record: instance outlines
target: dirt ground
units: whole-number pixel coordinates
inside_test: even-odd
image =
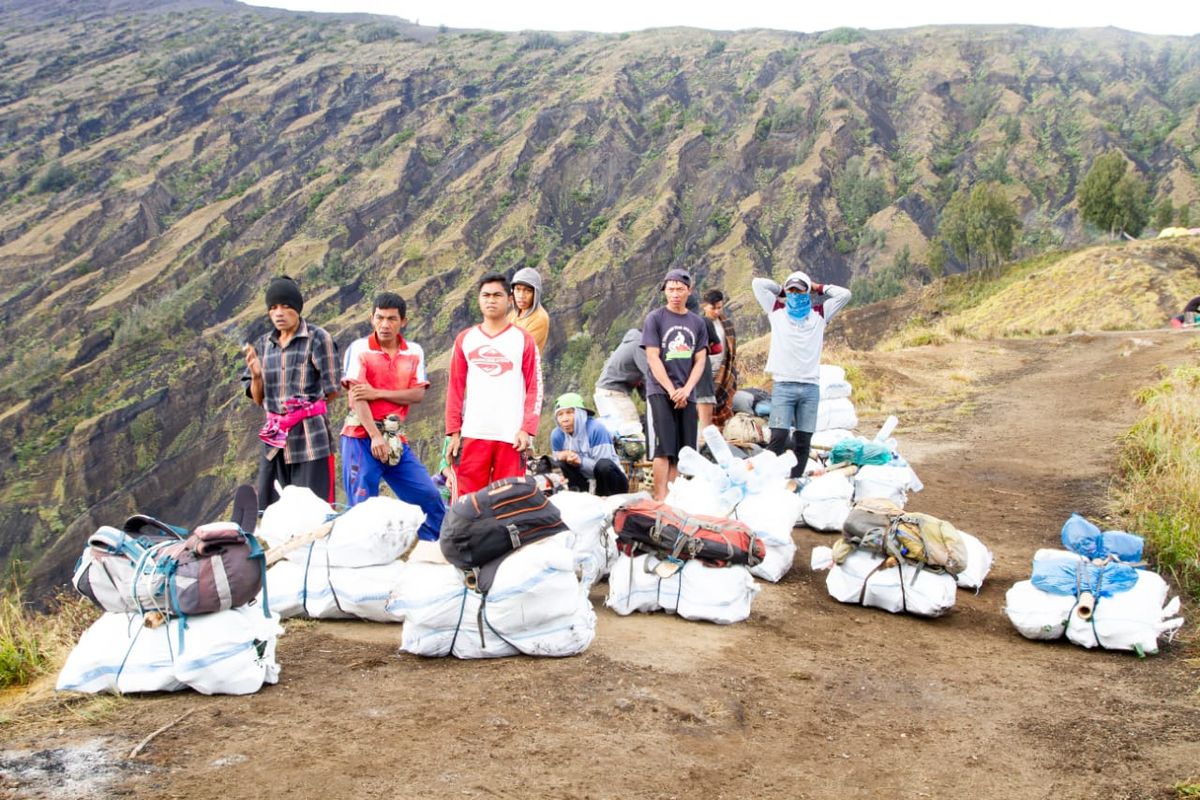
[[[366,623],[293,623],[279,644],[282,681],[252,697],[152,696],[127,699],[98,723],[64,711],[8,726],[0,759],[0,790],[14,797],[299,798],[491,797],[618,798],[1172,798],[1176,782],[1200,779],[1200,672],[1177,644],[1148,659],[1020,638],[1001,612],[1007,587],[1028,575],[1034,550],[1054,544],[1071,510],[1102,519],[1118,435],[1137,415],[1131,392],[1154,381],[1157,366],[1196,358],[1189,336],[1163,332],[946,345],[875,356],[894,370],[901,449],[926,483],[908,507],[938,515],[979,536],[997,554],[993,573],[978,596],[961,590],[952,614],[928,621],[838,604],[807,565],[810,549],[830,537],[797,528],[797,564],[780,584],[764,586],[747,623],[722,627],[658,615],[617,616],[603,607],[604,584],[594,592],[600,628],[589,652],[571,659],[430,660],[398,653],[399,627]],[[192,714],[156,738],[133,761],[125,758],[139,740],[188,711]]]

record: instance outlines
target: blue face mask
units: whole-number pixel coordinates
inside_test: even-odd
[[[785,300],[787,313],[791,318],[799,321],[805,319],[810,312],[812,307],[810,294],[806,293],[794,293],[790,292],[786,294]]]

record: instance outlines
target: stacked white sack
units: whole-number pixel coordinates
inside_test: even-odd
[[[843,440],[856,438],[854,432],[848,429],[836,428],[814,432],[811,443],[813,447],[827,450]]]
[[[1110,596],[1094,598],[1091,619],[1086,619],[1078,613],[1076,597],[1043,591],[1028,580],[1016,582],[1006,593],[1005,613],[1019,633],[1026,638],[1038,640],[1054,640],[1066,635],[1070,641],[1083,647],[1135,651],[1146,655],[1159,652],[1159,639],[1165,636],[1169,642],[1183,623],[1183,618],[1178,616],[1181,606],[1179,597],[1169,599],[1169,587],[1163,578],[1150,570],[1138,569],[1136,583],[1130,590]],[[1061,559],[1075,564],[1084,558],[1070,551],[1057,549],[1038,549],[1033,561]]]
[[[743,621],[749,617],[754,596],[760,591],[748,569],[739,565],[712,567],[695,560],[689,560],[670,578],[661,578],[653,573],[653,566],[658,560],[653,556],[645,554],[631,558],[620,554],[609,576],[609,589],[606,605],[620,615],[628,615],[638,611],[647,613],[662,610],[687,619],[727,624]]]
[[[854,474],[854,500],[859,501],[867,499],[880,498],[889,500],[902,509],[906,506],[908,492],[920,492],[923,488],[923,484],[909,465],[902,460],[895,460],[889,465],[864,465]]]
[[[607,576],[612,562],[616,557],[615,539],[610,536],[611,514],[604,499],[586,492],[564,491],[550,495],[550,501],[559,511],[564,522],[570,530],[570,545],[576,557],[576,562],[583,584],[589,588]]]
[[[792,567],[796,550],[792,529],[801,509],[801,500],[797,494],[782,485],[765,491],[747,496],[735,509],[733,517],[747,524],[765,545],[765,556],[762,562],[749,569],[754,576],[777,583]]]
[[[819,380],[820,394],[816,428],[817,432],[835,429],[853,429],[859,426],[855,408],[851,400],[852,386],[846,381],[844,368],[834,365],[821,364],[819,370]]]
[[[143,615],[108,612],[102,615],[83,635],[68,657],[58,677],[56,688],[61,691],[126,693],[160,691],[178,691],[188,687],[204,694],[250,694],[258,691],[264,683],[277,683],[280,669],[275,659],[276,638],[283,633],[277,613],[266,617],[258,600],[239,608],[186,618],[182,649],[180,645],[179,620],[174,619],[153,629],[145,626]]]
[[[849,477],[839,473],[831,473],[812,478],[800,491],[801,521],[812,529],[822,531],[840,531],[850,511],[854,494],[854,486]]]
[[[390,497],[372,497],[337,516],[329,536],[291,552],[268,571],[267,582],[271,607],[287,618],[302,616],[319,619],[358,618],[384,622],[403,621],[386,611],[387,599],[402,580],[405,563],[397,561],[413,547],[425,513],[418,507]],[[318,528],[336,514],[332,507],[305,487],[286,486],[279,499],[265,510],[257,533],[273,548],[295,538]]]
[[[466,587],[462,572],[451,565],[411,561],[402,584],[388,604],[388,613],[405,618],[400,649],[419,655],[441,657],[451,655],[465,659],[499,657],[520,654],[539,656],[571,656],[585,651],[595,636],[596,617],[587,596],[587,588],[576,574],[576,557],[567,532],[518,548],[499,565],[485,604],[482,595]]]
[[[831,547],[816,547],[812,553],[812,566],[814,570],[829,569],[826,581],[829,594],[840,602],[878,608],[894,613],[905,612],[921,616],[936,617],[944,615],[954,606],[956,598],[956,580],[951,575],[917,567],[904,562],[889,568],[877,569],[885,557],[862,550],[855,550],[840,564],[833,563]]]

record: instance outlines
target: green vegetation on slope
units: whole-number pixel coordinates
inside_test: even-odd
[[[1116,499],[1119,510],[1129,521],[1129,530],[1145,536],[1150,556],[1159,570],[1172,576],[1180,588],[1194,600],[1200,601],[1200,367],[1176,367],[1159,383],[1140,392],[1137,398],[1145,413],[1123,438],[1121,451],[1122,483]]]

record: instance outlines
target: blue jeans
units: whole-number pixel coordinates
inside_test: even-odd
[[[820,392],[818,384],[791,382],[775,382],[773,386],[770,414],[768,424],[769,428],[785,430],[792,429],[802,432],[814,433],[817,423]]]
[[[410,447],[406,447],[399,462],[395,466],[380,461],[371,454],[369,439],[341,436],[341,449],[344,485],[349,505],[352,506],[378,494],[380,481],[384,480],[400,500],[416,505],[425,512],[426,517],[417,534],[420,539],[430,541],[438,540],[446,508],[441,495],[424,466],[416,457]]]

